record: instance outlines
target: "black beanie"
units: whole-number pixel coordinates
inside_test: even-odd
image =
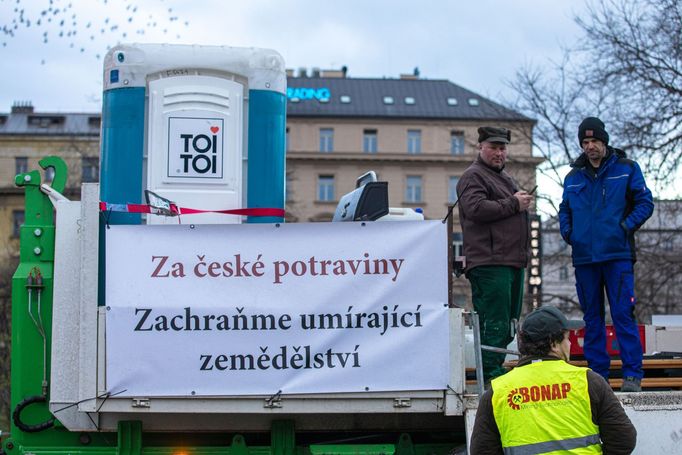
[[[582,147],[582,141],[586,138],[594,138],[599,140],[608,146],[609,136],[605,129],[604,123],[598,117],[588,117],[583,120],[579,126],[578,136],[579,138],[579,142]]]

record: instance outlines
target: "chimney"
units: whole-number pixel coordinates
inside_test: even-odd
[[[11,114],[31,114],[35,111],[31,101],[15,101],[11,108]]]
[[[412,74],[400,74],[400,79],[405,80],[418,80],[420,77],[420,71],[418,67],[414,67]]]
[[[330,69],[326,70],[321,70],[320,76],[324,78],[344,78],[345,76],[343,70],[339,70]]]

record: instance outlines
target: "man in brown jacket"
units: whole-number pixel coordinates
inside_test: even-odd
[[[519,318],[522,306],[524,271],[529,257],[529,228],[527,211],[533,200],[533,196],[524,191],[520,191],[512,179],[504,170],[507,154],[507,146],[511,138],[510,130],[503,128],[485,126],[478,129],[479,154],[475,162],[464,172],[457,186],[460,222],[462,227],[464,254],[466,258],[466,275],[471,284],[473,305],[479,317],[482,344],[506,349],[511,340],[511,320]],[[493,378],[506,373],[502,366],[505,355],[483,350],[484,381],[488,382]]]

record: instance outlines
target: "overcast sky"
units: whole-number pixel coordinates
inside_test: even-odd
[[[583,0],[492,0],[460,1],[348,0],[343,1],[281,0],[199,0],[193,1],[165,0],[0,0],[0,57],[3,61],[0,76],[0,112],[7,112],[14,101],[31,101],[39,111],[100,111],[102,59],[108,47],[120,42],[159,42],[263,47],[275,49],[282,54],[288,68],[313,67],[332,69],[347,65],[350,77],[397,77],[418,67],[423,78],[447,79],[492,99],[514,96],[505,84],[519,67],[529,63],[542,64],[561,57],[561,47],[575,42],[580,35],[572,17],[583,8]]]

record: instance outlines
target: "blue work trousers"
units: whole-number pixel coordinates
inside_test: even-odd
[[[634,274],[632,260],[617,260],[577,266],[575,272],[577,293],[584,316],[585,325],[585,335],[583,348],[584,354],[590,368],[605,378],[609,378],[610,360],[606,345],[605,310],[604,289],[608,298],[611,316],[620,350],[623,377],[631,376],[637,378],[643,378],[642,361],[643,356],[639,332],[633,313],[636,300],[634,294]]]

